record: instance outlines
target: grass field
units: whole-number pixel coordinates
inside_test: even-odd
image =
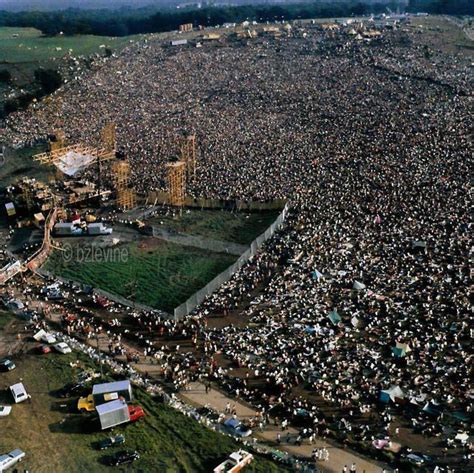
[[[56,251],[47,262],[44,268],[58,275],[109,291],[132,300],[170,312],[195,292],[205,286],[208,282],[234,262],[236,258],[231,256],[174,244],[151,238],[139,244],[134,243],[126,247],[129,251],[128,256],[121,261],[115,262],[82,262],[75,261],[65,262],[61,251]]]
[[[474,56],[474,42],[467,38],[460,27],[445,17],[431,15],[427,17],[418,17],[411,19],[411,25],[424,33],[419,36],[419,41],[423,44],[427,44],[430,48],[441,51],[448,54],[457,54],[472,59]]]
[[[54,60],[60,59],[69,54],[76,56],[87,56],[99,52],[104,53],[104,48],[99,47],[103,45],[113,50],[126,46],[131,40],[138,39],[142,35],[116,38],[87,35],[71,36],[43,37],[40,31],[33,28],[22,28],[0,27],[0,68],[7,68],[11,73],[16,84],[21,85],[29,83],[32,79],[32,72],[40,66],[50,66]]]
[[[46,150],[46,145],[40,145],[33,148],[26,148],[19,150],[13,150],[7,151],[4,162],[0,164],[0,187],[8,186],[14,183],[19,179],[23,177],[34,177],[39,180],[47,181],[49,176],[54,174],[54,169],[36,162],[32,160],[32,155],[42,152]]]
[[[130,40],[138,38],[140,36],[118,37],[108,37],[88,35],[70,36],[43,37],[40,31],[33,28],[20,28],[0,27],[0,62],[17,63],[38,62],[61,58],[70,52],[74,55],[88,55],[101,51],[100,45],[103,45],[111,49],[116,49],[129,43]]]
[[[151,220],[150,223],[159,227],[171,229],[189,235],[195,235],[202,236],[216,240],[220,240],[243,244],[250,244],[253,240],[267,229],[275,220],[280,212],[271,211],[255,213],[233,212],[214,210],[188,210],[180,218],[164,217],[158,217]]]
[[[26,456],[20,467],[36,473],[65,472],[93,472],[112,471],[104,462],[106,456],[124,448],[138,450],[141,458],[132,465],[116,468],[113,471],[136,471],[164,473],[181,472],[208,472],[239,446],[231,439],[206,429],[198,423],[175,410],[156,401],[138,388],[134,389],[136,400],[145,410],[146,418],[137,423],[117,427],[112,431],[100,432],[91,417],[76,412],[77,397],[70,400],[57,398],[54,393],[66,383],[72,381],[77,372],[68,363],[79,359],[84,367],[92,366],[89,360],[78,354],[62,355],[55,353],[40,355],[28,353],[15,360],[17,367],[14,371],[0,374],[0,404],[11,404],[10,394],[5,388],[21,379],[32,398],[32,403],[25,402],[14,406],[11,415],[0,419],[0,453],[19,448],[26,452]],[[122,433],[126,439],[125,445],[102,452],[95,449],[94,444],[110,435]],[[246,471],[256,473],[267,473],[288,471],[259,456]]]

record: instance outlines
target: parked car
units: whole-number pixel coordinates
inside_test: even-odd
[[[431,458],[430,456],[422,454],[423,453],[414,453],[416,452],[406,455],[406,459],[411,463],[419,467],[425,466],[425,465],[430,463],[432,459]]]
[[[19,300],[13,298],[9,300],[8,300],[5,305],[10,311],[15,312],[15,313],[24,309],[25,307],[23,303]]]
[[[54,345],[54,349],[63,354],[71,353],[72,350],[71,349],[65,342],[60,342]]]
[[[128,408],[130,420],[130,422],[135,422],[139,420],[141,418],[145,417],[145,413],[141,406],[135,406],[129,405]]]
[[[47,345],[41,345],[37,347],[38,352],[41,354],[47,354],[51,352],[51,347]]]
[[[27,392],[22,382],[18,383],[16,383],[16,384],[9,387],[10,391],[15,403],[19,403],[25,401],[30,397]]]
[[[116,466],[127,463],[131,463],[139,459],[140,457],[137,451],[125,450],[127,451],[121,451],[110,457],[108,461],[109,465],[114,466]]]
[[[53,334],[48,333],[44,333],[41,337],[41,341],[46,342],[44,343],[53,344],[57,341]]]
[[[11,413],[12,407],[10,406],[2,406],[4,405],[0,406],[0,417],[4,417],[9,415]]]
[[[33,311],[25,310],[20,312],[19,312],[16,314],[18,318],[29,324],[33,323],[33,318],[35,314]]]
[[[14,465],[18,462],[22,460],[25,455],[23,451],[19,449],[15,449],[9,453],[0,455],[0,471],[2,472],[8,469]]]
[[[86,394],[90,389],[82,383],[68,383],[62,388],[57,391],[57,395],[62,398],[77,396],[82,396]]]
[[[98,449],[100,450],[104,450],[114,446],[123,445],[125,442],[125,437],[122,435],[118,435],[116,436],[107,438],[103,440],[98,443]]]
[[[16,368],[16,366],[11,360],[7,358],[2,358],[4,359],[0,359],[0,371],[5,371],[3,372],[10,371],[11,371]]]
[[[247,437],[252,434],[252,430],[250,429],[237,419],[229,418],[224,423],[226,430],[232,435],[236,437]]]

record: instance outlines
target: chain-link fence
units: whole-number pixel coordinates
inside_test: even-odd
[[[222,284],[226,282],[248,261],[251,256],[255,255],[264,242],[270,238],[282,225],[285,221],[288,210],[288,203],[277,218],[270,227],[253,241],[250,246],[238,259],[235,263],[217,276],[204,287],[195,293],[182,304],[174,309],[174,318],[177,320],[187,315],[199,305],[209,295],[217,290]]]

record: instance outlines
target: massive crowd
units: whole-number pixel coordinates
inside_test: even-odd
[[[36,111],[11,117],[6,134],[15,143],[31,141],[62,123],[69,137],[81,142],[96,139],[102,121],[114,120],[118,126],[118,145],[131,161],[137,191],[164,189],[164,163],[177,149],[176,138],[180,132],[196,132],[199,145],[199,170],[188,192],[196,196],[261,200],[288,198],[292,207],[286,225],[230,281],[198,307],[192,317],[179,323],[154,319],[153,314],[134,314],[135,324],[146,332],[136,336],[179,388],[186,385],[192,373],[218,381],[230,391],[270,411],[281,420],[305,418],[304,425],[322,435],[330,423],[344,438],[350,435],[364,441],[391,434],[393,399],[381,404],[382,393],[396,387],[400,409],[415,431],[431,437],[441,434],[443,417],[466,419],[472,414],[472,354],[468,345],[473,334],[469,310],[469,173],[472,155],[469,142],[470,92],[467,69],[457,57],[434,52],[429,56],[410,31],[386,31],[380,40],[360,41],[343,33],[308,30],[306,34],[278,40],[260,38],[247,44],[226,42],[201,48],[174,49],[151,43],[136,44],[78,82],[69,84],[55,99],[59,107],[39,105]],[[249,323],[213,328],[206,327],[206,316],[235,310],[265,280],[265,286],[240,315]],[[152,341],[157,332],[161,336],[188,339],[206,355],[199,360],[199,351],[184,353]]]

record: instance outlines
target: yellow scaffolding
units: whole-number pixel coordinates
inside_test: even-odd
[[[130,165],[128,161],[119,161],[114,163],[112,170],[117,196],[116,203],[118,208],[126,210],[133,209],[136,205],[136,195],[134,191],[128,187],[130,172]]]
[[[116,151],[116,125],[113,121],[102,128],[101,135],[101,140],[103,148],[109,151]]]
[[[168,185],[169,201],[170,205],[177,206],[183,206],[185,202],[186,184],[186,163],[183,161],[176,162],[167,164],[167,181]]]
[[[181,160],[185,162],[186,166],[186,172],[188,181],[195,177],[196,171],[196,138],[194,134],[184,137],[181,141]]]
[[[64,131],[61,129],[57,129],[53,131],[55,137],[55,141],[49,140],[49,147],[50,151],[53,151],[57,150],[66,146],[66,137]]]

